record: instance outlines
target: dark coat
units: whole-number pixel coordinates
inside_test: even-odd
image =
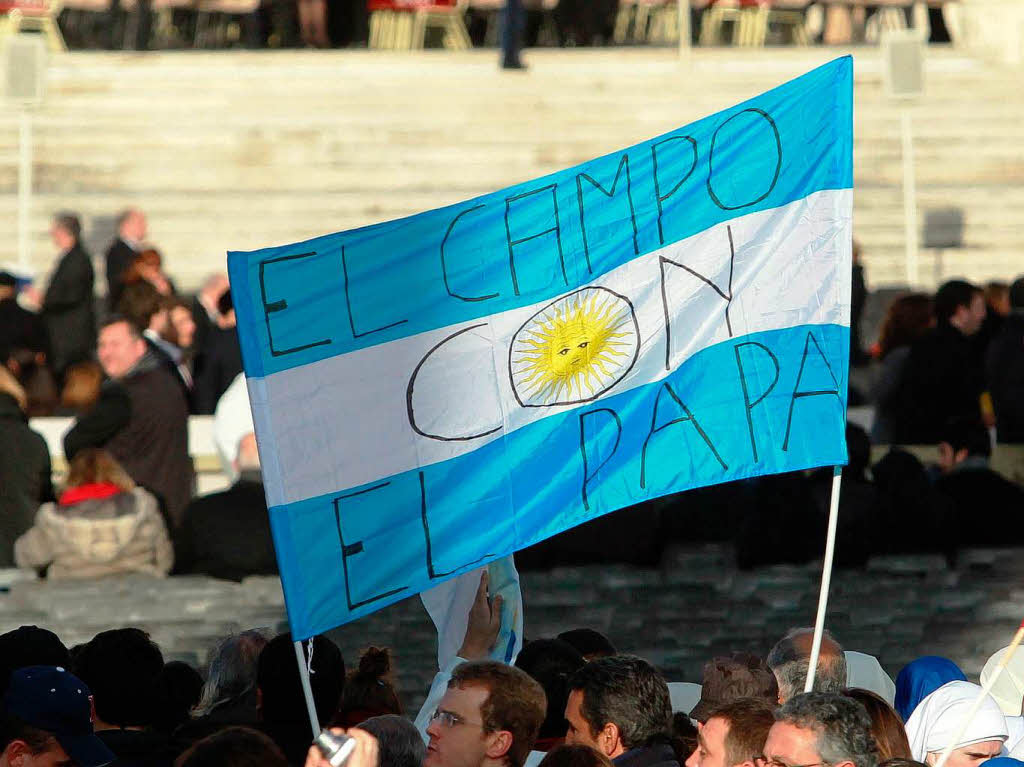
[[[960,545],[1018,546],[1024,543],[1024,523],[1020,513],[1024,506],[1024,488],[1005,478],[976,459],[969,459],[973,464],[963,465],[935,480],[935,491],[951,501],[954,509],[954,523],[951,531]]]
[[[635,748],[625,752],[612,761],[615,767],[679,767],[675,752],[668,743],[655,743]]]
[[[64,438],[63,443],[66,458],[69,462],[80,450],[90,447],[103,447],[122,429],[127,425],[131,417],[131,400],[126,389],[116,381],[106,380],[101,387],[99,398],[90,411],[79,416]]]
[[[1006,317],[1001,330],[989,346],[986,361],[987,380],[995,412],[998,443],[1024,443],[1024,311],[1018,309]]]
[[[40,316],[21,307],[15,298],[0,300],[0,356],[14,349],[26,349],[36,352],[43,352],[50,356],[48,336],[44,322]]]
[[[108,287],[108,305],[112,310],[117,304],[123,290],[122,278],[125,271],[139,254],[139,253],[118,236],[111,244],[106,253],[106,275]]]
[[[51,347],[51,365],[56,372],[60,373],[70,364],[91,358],[96,346],[96,325],[93,301],[94,273],[90,256],[80,244],[76,245],[62,256],[44,296],[41,309],[41,313],[47,328]]]
[[[179,382],[148,352],[120,383],[128,393],[131,403],[131,419],[104,446],[117,459],[136,482],[155,493],[163,503],[167,513],[169,526],[176,528],[191,497],[194,475],[191,459],[188,450],[188,409]]]
[[[129,730],[114,729],[100,731],[95,734],[117,757],[108,767],[171,767],[174,758],[166,736],[153,730]]]
[[[229,490],[197,498],[189,504],[176,537],[176,572],[205,574],[218,578],[238,581],[249,575],[278,573],[263,485],[257,475],[246,472]]]
[[[195,364],[193,396],[193,412],[206,415],[213,414],[220,397],[242,370],[241,354],[237,331],[235,327],[223,329],[212,327],[207,335],[205,344],[197,356]]]
[[[43,437],[29,428],[27,421],[14,398],[5,393],[0,393],[0,567],[14,567],[13,546],[16,539],[30,528],[41,503],[53,500],[49,449]]]
[[[947,421],[956,417],[980,420],[980,396],[984,388],[984,377],[981,361],[970,338],[948,324],[940,323],[912,345],[903,369],[896,399],[899,407],[895,408],[892,439],[899,444],[938,444]]]

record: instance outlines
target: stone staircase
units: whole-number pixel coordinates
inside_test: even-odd
[[[33,266],[43,275],[55,256],[47,239],[48,215],[63,207],[80,211],[97,239],[109,237],[109,217],[127,204],[140,205],[150,216],[150,234],[182,288],[194,288],[207,272],[224,267],[224,251],[280,244],[419,212],[554,171],[667,131],[762,92],[846,51],[812,49],[698,50],[685,66],[668,49],[530,50],[528,73],[501,73],[492,51],[393,53],[362,51],[71,53],[52,59],[47,101],[34,117],[35,197],[32,221]],[[1019,74],[948,49],[932,48],[927,65],[928,96],[910,107],[915,125],[918,197],[921,219],[928,208],[957,207],[965,211],[964,249],[922,255],[921,274],[924,284],[959,273],[980,281],[1020,273],[1024,248],[1024,146],[1019,139],[1024,101],[1018,98]],[[878,49],[855,49],[855,227],[864,247],[872,287],[904,282],[899,108],[883,97]],[[0,114],[0,192],[8,202],[0,223],[0,263],[16,259],[17,117],[10,109]]]

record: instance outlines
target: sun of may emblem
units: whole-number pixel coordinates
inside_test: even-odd
[[[514,393],[521,406],[532,407],[572,404],[593,400],[610,389],[627,374],[636,360],[639,347],[639,332],[632,306],[627,298],[604,288],[585,288],[559,298],[531,317],[517,332],[510,347],[510,375]]]

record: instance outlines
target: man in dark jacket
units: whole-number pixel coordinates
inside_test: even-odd
[[[176,538],[176,572],[181,573],[202,573],[218,578],[239,581],[249,575],[278,573],[261,474],[255,435],[249,432],[239,443],[235,467],[240,477],[230,489],[193,500],[187,508]]]
[[[51,464],[49,451],[44,438],[29,428],[24,412],[25,396],[11,373],[0,365],[0,567],[14,567],[13,548],[15,540],[31,526],[41,503],[54,499],[51,482]]]
[[[59,376],[70,364],[91,358],[96,345],[95,320],[93,302],[94,275],[91,258],[80,243],[81,226],[78,217],[70,213],[60,213],[55,218],[51,228],[51,235],[54,243],[62,254],[42,300],[41,313],[47,328],[51,346],[51,367]]]
[[[603,753],[618,767],[679,767],[670,740],[673,713],[667,685],[660,673],[645,660],[627,655],[617,655],[593,661],[574,673],[568,680],[569,695],[565,715],[568,725],[565,743],[587,745]]]
[[[994,406],[998,443],[1024,443],[1024,276],[1014,281],[1009,290],[1010,313],[1005,317],[1000,332],[995,336],[988,350],[986,365],[987,379]]]
[[[117,306],[123,286],[122,279],[123,273],[140,253],[142,248],[142,241],[146,238],[147,224],[145,215],[137,209],[129,208],[119,214],[116,221],[118,234],[106,251],[106,275],[108,287],[108,306],[112,309]]]
[[[980,420],[980,397],[984,389],[983,364],[970,338],[980,329],[986,313],[983,291],[971,284],[958,279],[943,284],[936,293],[934,304],[937,325],[913,344],[904,367],[902,380],[898,385],[897,400],[899,404],[893,426],[894,441],[900,444],[938,444],[944,424],[952,418],[961,417]]]
[[[117,459],[136,482],[154,492],[162,502],[172,525],[177,526],[190,499],[193,483],[193,470],[188,450],[188,408],[180,385],[149,350],[138,329],[125,318],[115,315],[108,319],[100,328],[98,356],[105,373],[126,391],[130,402],[130,417],[109,438],[91,446],[104,447]],[[108,435],[117,419],[123,418],[123,406],[116,401],[114,391],[109,390],[110,410],[98,416],[95,409],[79,418],[72,430],[84,434]],[[65,440],[66,448],[70,439],[76,449],[90,445],[70,433]],[[113,412],[111,423],[96,424],[97,418],[109,416]]]
[[[242,362],[234,309],[230,291],[225,291],[218,301],[218,309],[222,317],[222,324],[209,330],[206,335],[203,345],[196,356],[193,395],[193,412],[202,415],[214,414],[218,400],[242,370]]]

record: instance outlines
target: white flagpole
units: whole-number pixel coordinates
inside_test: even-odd
[[[296,641],[294,644],[301,682],[306,703],[307,710],[312,730],[312,736],[314,741],[320,734],[320,728],[312,691],[307,661],[301,641]]]
[[[841,478],[841,466],[835,466],[833,472],[826,545],[823,563],[823,571],[810,657],[804,692],[812,691],[823,633],[831,577],[836,535]]]

